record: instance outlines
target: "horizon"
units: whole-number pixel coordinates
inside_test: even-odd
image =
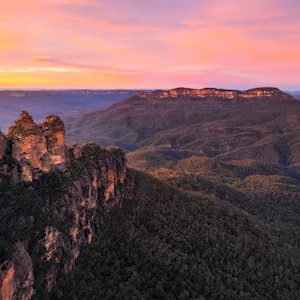
[[[1,0],[0,23],[0,55],[6,59],[0,63],[0,90],[61,90],[84,89],[92,90],[107,89],[169,89],[175,86],[187,86],[191,88],[203,88],[207,86],[214,86],[226,89],[244,90],[258,86],[274,86],[287,91],[300,90],[300,23],[299,19],[300,3],[295,0],[246,0],[242,2],[235,0],[229,0],[225,3],[215,0],[171,0],[157,2],[146,0],[110,1],[86,0],[46,0],[42,2],[36,0],[7,2]]]
[[[75,88],[17,88],[19,87],[13,88],[1,88],[0,86],[0,92],[9,91],[7,92],[16,91],[32,92],[47,91],[54,91],[52,92],[58,91],[56,92],[63,91],[156,91],[163,90],[161,91],[175,90],[180,88],[187,89],[193,89],[197,90],[210,89],[224,90],[241,91],[245,91],[253,89],[257,89],[270,88],[278,89],[283,92],[300,92],[300,88],[298,89],[293,89],[287,90],[281,89],[275,86],[255,86],[245,89],[226,88],[210,86],[207,86],[199,88],[195,88],[184,86],[176,86],[178,87],[170,88],[130,88],[132,87],[126,88],[79,88],[81,87]]]

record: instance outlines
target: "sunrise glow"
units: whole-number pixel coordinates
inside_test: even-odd
[[[171,88],[177,86],[201,87],[210,86],[238,88],[266,85],[277,86],[284,89],[297,89],[300,85],[300,2],[296,0],[230,0],[226,1],[210,0],[75,0],[26,0],[0,1],[0,88]]]

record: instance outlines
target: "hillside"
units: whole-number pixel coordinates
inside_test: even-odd
[[[110,143],[125,147],[128,151],[126,155],[130,166],[148,173],[160,180],[171,185],[175,188],[200,197],[204,194],[210,197],[215,197],[246,212],[260,221],[283,231],[293,245],[299,245],[300,216],[300,150],[300,104],[294,99],[276,89],[255,89],[244,92],[209,89],[206,97],[207,90],[176,89],[169,91],[143,92],[104,111],[85,115],[85,119],[70,119],[66,129],[76,138],[85,140],[85,132],[89,132],[89,138],[103,144]],[[238,96],[250,93],[251,98],[243,99]],[[254,91],[260,91],[255,96]]]
[[[255,216],[263,222],[282,227],[288,233],[299,231],[300,227],[300,220],[299,216],[300,210],[300,180],[299,173],[274,165],[263,163],[253,160],[243,160],[228,162],[220,162],[210,158],[194,156],[185,159],[174,161],[172,165],[147,168],[146,171],[153,176],[174,186],[188,192],[193,192],[200,195],[204,192],[217,197],[246,211],[250,214]],[[292,233],[291,240],[297,241],[298,235],[293,236]]]
[[[135,184],[135,193],[132,202],[114,215],[109,225],[105,226],[95,242],[85,249],[74,270],[70,275],[61,277],[52,299],[296,299],[300,296],[299,291],[300,283],[299,278],[300,266],[299,245],[295,245],[280,227],[272,226],[241,210],[217,197],[204,192],[200,195],[183,191],[138,172],[134,172]]]
[[[66,120],[66,125],[69,141],[83,141],[92,140],[102,145],[116,145],[130,151],[136,150],[145,152],[146,151],[168,152],[176,157],[195,155],[214,157],[222,160],[253,159],[275,163],[294,168],[300,168],[300,105],[290,96],[275,89],[273,93],[261,96],[265,89],[254,89],[244,94],[250,93],[251,98],[225,98],[233,91],[220,92],[216,89],[216,96],[209,90],[208,96],[203,96],[203,89],[199,95],[191,95],[191,90],[174,96],[174,90],[168,92],[173,96],[157,96],[160,92],[139,93],[125,101],[114,105],[104,111],[85,114],[81,117],[70,118]],[[252,93],[257,90],[259,91],[257,95]]]

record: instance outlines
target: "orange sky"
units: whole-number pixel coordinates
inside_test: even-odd
[[[300,89],[300,1],[292,0],[130,0],[10,0],[0,0],[0,88],[172,88],[177,86],[200,87],[210,86],[229,88],[246,88],[256,86],[277,86],[284,89]]]

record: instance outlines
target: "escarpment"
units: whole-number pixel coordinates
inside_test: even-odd
[[[103,223],[109,220],[111,214],[114,210],[119,208],[132,197],[132,181],[127,171],[125,156],[121,150],[116,148],[104,149],[92,143],[67,146],[65,142],[64,124],[57,116],[51,115],[41,124],[36,124],[28,113],[22,112],[21,117],[14,125],[9,128],[7,136],[0,134],[0,237],[1,248],[0,252],[0,300],[13,299],[30,299],[34,295],[41,297],[49,292],[55,284],[58,274],[70,272],[73,268],[79,255],[86,244],[90,243],[100,230]]]
[[[271,99],[291,100],[295,100],[292,96],[279,90],[280,89],[267,87],[265,88],[256,88],[244,91],[232,90],[219,89],[213,88],[195,89],[185,88],[177,88],[169,90],[143,91],[137,92],[136,95],[145,98],[163,99],[168,98],[188,97],[195,98],[218,98],[232,100]]]

